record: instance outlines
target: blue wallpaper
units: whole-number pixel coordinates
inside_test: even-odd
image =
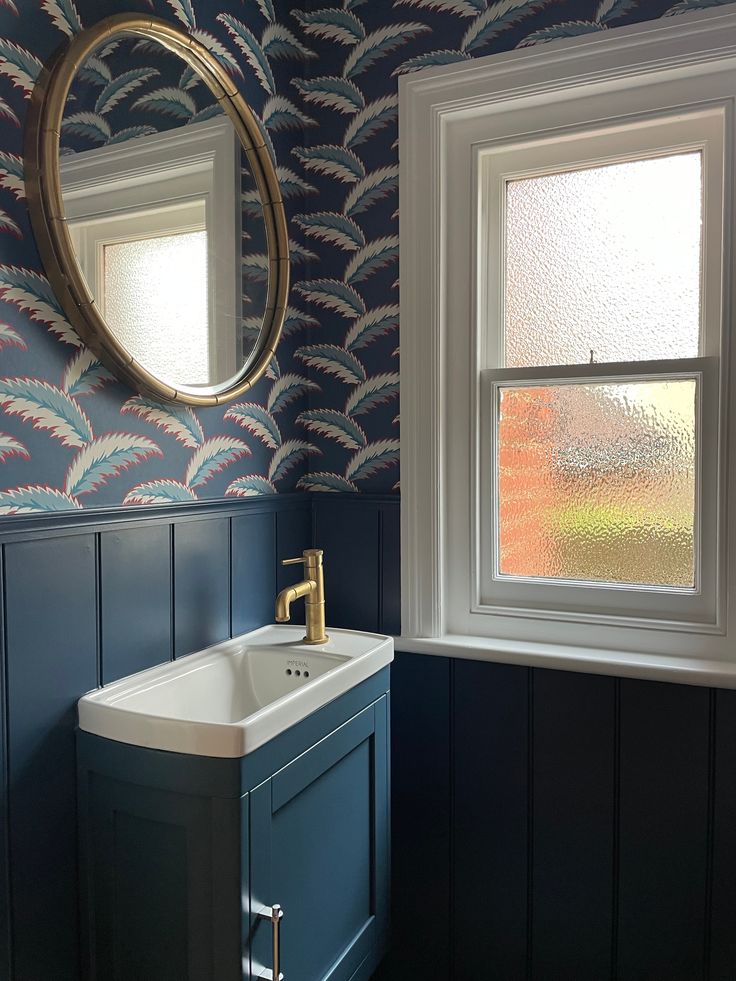
[[[271,2],[192,5],[184,0],[133,0],[124,4],[91,0],[25,0],[21,3],[0,2],[0,402],[0,514],[24,514],[49,510],[179,501],[292,491],[316,448],[296,426],[296,417],[307,408],[306,393],[319,390],[293,352],[318,322],[296,299],[288,312],[285,337],[266,377],[248,394],[248,403],[194,411],[153,404],[114,380],[79,343],[46,283],[31,231],[23,193],[22,140],[28,100],[41,66],[68,36],[121,9],[155,13],[194,33],[223,63],[263,121],[272,142],[289,213],[305,211],[304,194],[311,191],[291,150],[303,143],[303,119],[289,80],[305,73],[304,60],[314,56],[295,36],[296,22],[286,13],[277,15]],[[164,128],[173,111],[199,119],[201,86],[193,90],[188,80],[172,78],[161,64],[160,51],[143,46],[132,61],[113,48],[104,51],[87,81],[88,95],[80,99],[79,116],[65,131],[66,146],[77,150]],[[295,241],[292,250],[295,279],[313,253]],[[262,275],[260,257],[249,249],[250,275]],[[245,194],[244,209],[254,206],[251,195]]]
[[[297,488],[326,491],[398,491],[399,417],[397,77],[403,72],[641,21],[719,5],[730,0],[346,0],[337,7],[311,0],[299,7],[270,0],[106,0],[0,0],[0,405],[0,514],[281,492]],[[294,263],[292,296],[285,338],[267,377],[238,405],[196,411],[153,405],[113,380],[78,343],[44,280],[22,195],[22,129],[30,93],[42,63],[67,36],[121,9],[159,14],[195,33],[226,66],[261,117],[273,143],[289,213]],[[135,112],[126,114],[136,97],[134,92],[116,104],[115,132],[141,122]],[[93,125],[110,125],[101,110]]]

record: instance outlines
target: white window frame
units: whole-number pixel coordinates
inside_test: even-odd
[[[732,239],[734,223],[733,181],[736,92],[736,11],[695,13],[419,72],[400,81],[402,508],[402,639],[405,648],[559,667],[736,686],[736,522],[726,520],[736,505],[735,453],[728,453],[736,398],[729,386],[736,346],[729,337],[734,319]],[[479,323],[489,301],[475,292],[485,282],[499,296],[498,285],[481,272],[501,266],[496,257],[489,263],[489,237],[481,235],[478,201],[489,201],[487,158],[538,140],[545,148],[534,171],[570,166],[570,146],[593,131],[603,140],[626,131],[624,147],[610,153],[610,160],[684,147],[671,118],[683,112],[704,122],[707,133],[689,144],[704,150],[704,168],[722,167],[723,200],[704,199],[706,221],[703,342],[698,360],[673,363],[672,370],[703,375],[701,417],[705,470],[699,491],[708,507],[701,530],[703,562],[696,588],[680,609],[658,590],[644,590],[635,602],[581,608],[574,598],[575,586],[556,586],[572,592],[556,606],[513,596],[513,587],[491,603],[476,575],[478,543],[484,540],[479,527],[479,441],[490,436],[481,412],[484,386],[497,384],[510,369],[496,371],[488,333]],[[660,371],[664,365],[593,366],[593,374]],[[588,376],[589,366],[556,370],[559,377]],[[539,377],[534,369],[514,369],[514,379]]]
[[[82,268],[93,295],[100,296],[100,269],[105,243],[130,240],[132,228],[136,227],[135,237],[156,236],[204,227],[207,232],[208,272],[209,354],[211,378],[233,378],[241,366],[240,329],[242,322],[241,232],[241,147],[230,120],[223,117],[190,124],[175,129],[61,157],[61,176],[65,213]],[[204,224],[186,219],[186,211],[197,212],[204,202]]]

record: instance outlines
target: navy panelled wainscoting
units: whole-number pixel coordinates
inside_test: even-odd
[[[2,805],[0,809],[0,978],[16,981],[79,981],[74,731],[77,698],[90,688],[270,622],[279,575],[276,558],[299,554],[312,540],[311,504],[308,495],[296,494],[168,508],[132,508],[10,519],[0,525],[2,593],[0,608],[3,675]]]
[[[313,502],[315,545],[325,551],[325,589],[328,624],[339,627],[378,631],[394,635],[400,634],[400,541],[399,498],[394,495],[362,495],[314,493]]]
[[[393,877],[392,952],[380,976],[386,981],[735,981],[736,971],[736,692],[399,653],[392,670]],[[0,975],[16,981],[79,981],[73,728],[75,700],[90,687],[271,621],[274,592],[299,573],[277,567],[277,558],[294,556],[313,542],[326,550],[327,620],[334,625],[398,633],[399,499],[389,496],[303,494],[167,508],[110,510],[6,521],[0,528],[2,593],[3,774],[0,831]]]
[[[457,659],[398,653],[392,669],[392,861],[393,865],[392,952],[380,976],[387,981],[736,981],[736,692]],[[329,620],[343,626],[399,632],[398,500],[315,494],[315,536],[327,553]]]
[[[382,978],[421,977],[427,981],[615,981],[734,981],[736,977],[736,692],[399,653],[392,672],[393,728],[393,952]]]

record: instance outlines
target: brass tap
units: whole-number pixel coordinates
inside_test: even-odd
[[[306,634],[302,641],[307,644],[325,644],[329,639],[325,631],[325,611],[323,565],[323,551],[319,549],[305,549],[301,558],[282,560],[282,566],[303,563],[305,568],[305,580],[284,589],[277,596],[275,606],[275,618],[277,622],[288,622],[290,618],[290,604],[300,598],[305,596],[305,610]]]

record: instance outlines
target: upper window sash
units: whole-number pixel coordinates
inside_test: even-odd
[[[477,251],[479,258],[477,285],[477,299],[480,364],[484,367],[502,367],[506,364],[504,347],[505,301],[505,222],[506,186],[509,181],[692,151],[702,152],[703,221],[701,293],[700,297],[701,325],[699,354],[712,357],[720,356],[722,344],[722,310],[725,110],[723,106],[711,106],[670,114],[661,112],[593,125],[583,133],[580,126],[564,130],[556,129],[519,140],[506,139],[479,144],[474,147],[478,192]]]

